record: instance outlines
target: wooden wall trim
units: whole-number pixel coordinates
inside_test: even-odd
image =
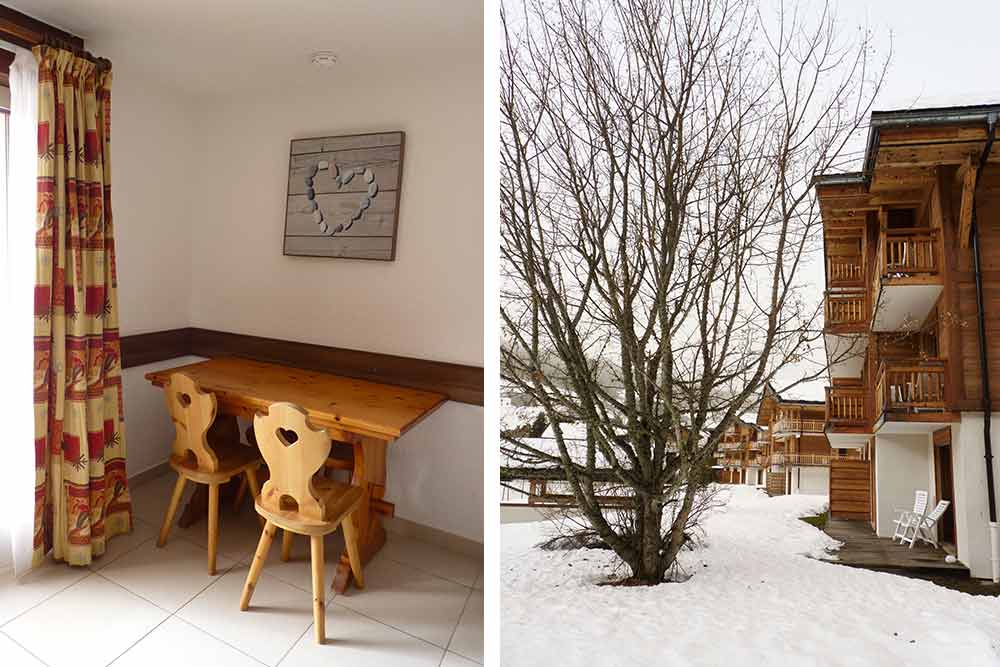
[[[79,37],[10,8],[4,5],[0,5],[0,38],[28,49],[43,42],[48,38],[63,42],[79,51],[84,49],[84,40]]]
[[[127,368],[189,355],[208,357],[236,356],[372,381],[443,393],[451,400],[476,405],[483,405],[484,387],[483,368],[479,367],[369,352],[199,328],[190,327],[122,337],[122,367]]]
[[[121,337],[122,368],[128,368],[189,355],[191,354],[191,328],[179,328],[149,333],[129,335]]]

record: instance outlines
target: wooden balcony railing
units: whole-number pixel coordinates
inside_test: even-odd
[[[783,418],[774,423],[772,434],[793,433],[823,433],[825,424],[823,420],[818,420],[787,418]]]
[[[727,449],[737,449],[746,447],[750,442],[747,437],[736,437],[728,434],[724,434],[719,443],[720,448]]]
[[[925,412],[941,411],[945,409],[945,388],[946,368],[945,361],[940,359],[887,359],[880,364],[877,375],[876,396],[883,413],[888,412],[910,414]]]
[[[856,287],[864,284],[863,266],[861,255],[830,255],[826,256],[827,270],[827,284],[831,287]]]
[[[853,387],[826,387],[826,422],[833,426],[868,426],[864,407],[865,389],[859,386]]]
[[[939,273],[939,237],[937,229],[925,228],[902,228],[898,229],[881,229],[877,257],[879,271],[878,275],[883,278],[899,278],[932,275]]]
[[[866,290],[857,288],[839,291],[827,290],[825,304],[825,322],[827,327],[844,329],[845,328],[863,330],[867,324],[870,313],[867,307]]]
[[[804,454],[800,453],[778,454],[771,455],[769,465],[788,466],[829,466],[831,461],[836,460],[861,460],[860,450],[859,452],[845,455],[837,454]]]
[[[746,464],[741,458],[724,456],[718,459],[718,464],[727,467],[733,467],[737,468],[742,467]]]

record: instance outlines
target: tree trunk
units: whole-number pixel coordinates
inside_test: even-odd
[[[632,564],[633,578],[649,585],[655,585],[663,582],[663,577],[667,566],[663,561],[662,517],[663,511],[662,499],[643,494],[640,498],[637,510],[637,522],[640,528],[639,533],[639,543],[637,547],[636,562]]]

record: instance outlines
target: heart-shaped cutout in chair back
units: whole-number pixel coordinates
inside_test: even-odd
[[[282,428],[277,428],[277,437],[282,444],[287,447],[292,445],[298,441],[298,434],[294,431]]]

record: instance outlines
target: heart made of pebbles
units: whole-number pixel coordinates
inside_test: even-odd
[[[321,160],[316,164],[310,166],[305,177],[306,195],[308,199],[307,210],[311,212],[313,221],[318,225],[322,234],[333,235],[347,231],[356,222],[361,219],[364,213],[371,205],[378,192],[378,185],[375,181],[375,173],[369,168],[363,167],[341,170],[336,163],[325,160]],[[368,184],[366,193],[362,197],[357,208],[346,223],[339,223],[331,228],[326,216],[316,201],[316,194],[314,186],[314,181],[320,171],[329,171],[339,189],[350,183],[356,177],[361,177]]]

